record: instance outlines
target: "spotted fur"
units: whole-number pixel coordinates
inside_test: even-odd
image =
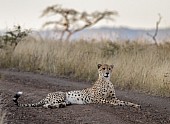
[[[18,103],[18,99],[21,95],[23,93],[19,92],[14,96],[13,100],[17,106],[33,107],[37,107],[42,106],[46,108],[59,108],[64,107],[71,104],[82,104],[97,103],[114,105],[125,106],[131,106],[136,108],[140,108],[140,105],[125,101],[120,100],[116,97],[114,88],[113,84],[110,80],[110,77],[114,66],[112,65],[103,64],[98,64],[98,69],[99,77],[92,87],[81,90],[70,91],[66,92],[56,92],[50,93],[43,99],[37,103],[29,104],[22,104]]]

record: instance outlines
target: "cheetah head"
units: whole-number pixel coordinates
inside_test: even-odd
[[[110,77],[112,70],[114,66],[114,65],[100,64],[98,64],[98,68],[99,78],[110,79]]]

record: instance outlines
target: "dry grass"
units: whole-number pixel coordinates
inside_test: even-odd
[[[154,94],[170,97],[170,43],[163,44],[159,46],[152,45],[144,42],[126,42],[122,43],[118,42],[116,43],[112,43],[107,41],[95,42],[89,42],[81,40],[76,42],[62,42],[37,40],[33,38],[29,38],[24,41],[18,44],[14,51],[10,54],[5,51],[0,52],[0,60],[1,58],[0,67],[15,67],[24,70],[29,71],[33,71],[53,73],[58,75],[62,75],[77,79],[78,80],[94,81],[97,77],[97,64],[102,63],[115,64],[115,70],[113,71],[112,82],[117,86],[122,88],[138,90],[149,93]]]
[[[165,96],[170,96],[170,58],[169,54],[170,50],[169,48],[164,48],[164,46],[159,46],[159,47],[152,45],[147,45],[141,46],[143,45],[139,46],[135,46],[134,45],[135,49],[132,48],[130,51],[122,52],[115,56],[114,64],[115,63],[117,68],[114,77],[114,82],[118,85],[124,88],[135,89],[147,92],[153,94],[157,94]]]

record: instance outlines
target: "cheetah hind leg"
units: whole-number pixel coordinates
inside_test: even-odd
[[[57,108],[62,108],[66,107],[66,102],[59,102],[61,103],[48,104],[43,105],[43,107],[48,108],[54,109]]]

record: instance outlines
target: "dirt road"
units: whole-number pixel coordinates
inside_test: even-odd
[[[147,95],[140,93],[129,91],[123,91],[116,89],[116,93],[118,98],[136,103],[141,104],[142,108],[140,111],[133,108],[116,106],[100,105],[93,104],[85,105],[74,105],[68,106],[64,108],[58,109],[47,109],[39,107],[40,108],[23,108],[15,106],[12,100],[13,95],[18,91],[23,91],[24,93],[19,100],[23,103],[27,102],[31,103],[39,100],[46,96],[47,93],[57,91],[66,91],[78,89],[82,89],[91,86],[91,84],[87,82],[79,82],[71,81],[65,78],[58,78],[53,76],[36,74],[27,72],[20,72],[8,70],[4,70],[0,69],[0,113],[1,117],[0,119],[0,123],[15,124],[170,124],[170,98],[155,97]]]

